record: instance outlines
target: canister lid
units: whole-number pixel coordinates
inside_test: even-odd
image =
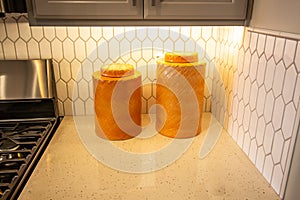
[[[193,63],[198,62],[198,53],[196,52],[167,52],[165,55],[164,60],[165,62],[176,63]]]
[[[105,66],[101,68],[101,75],[107,77],[118,78],[123,77],[130,76],[134,75],[134,67],[131,65],[130,64],[114,63],[115,64],[110,64]]]

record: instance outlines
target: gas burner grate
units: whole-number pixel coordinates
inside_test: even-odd
[[[37,121],[0,122],[0,200],[4,200],[14,198],[16,198],[22,184],[28,176],[32,170],[32,166],[37,162],[39,156],[41,155],[42,149],[49,140],[51,134],[58,124],[58,121],[55,117],[50,119]]]
[[[1,138],[0,141],[0,152],[5,151],[10,151],[17,150],[19,147],[19,145],[15,142],[9,138]]]

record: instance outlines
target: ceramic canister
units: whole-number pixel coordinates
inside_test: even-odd
[[[101,71],[98,71],[93,74],[94,96],[95,120],[95,132],[99,137],[111,140],[122,140],[134,137],[141,132],[141,97],[142,91],[141,84],[142,86],[141,74],[135,70],[133,66],[128,64],[112,64],[101,68]]]
[[[206,63],[198,60],[198,54],[193,52],[171,52],[165,54],[165,57],[157,60],[157,73],[156,96],[156,102],[158,106],[156,110],[156,130],[163,135],[174,138],[189,138],[198,135],[201,131],[202,108],[203,108],[204,95],[205,79],[204,79]]]

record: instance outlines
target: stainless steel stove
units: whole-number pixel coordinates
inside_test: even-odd
[[[59,124],[61,119],[58,115],[57,99],[53,72],[53,68],[51,60],[23,60],[21,61],[12,60],[8,61],[0,61],[0,200],[16,199],[21,191]]]

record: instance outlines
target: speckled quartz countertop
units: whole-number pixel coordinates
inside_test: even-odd
[[[198,158],[201,145],[207,132],[207,121],[211,119],[209,114],[204,114],[203,123],[203,130],[201,134],[194,139],[191,145],[178,160],[164,168],[154,172],[142,173],[131,173],[113,169],[103,164],[94,157],[87,149],[78,133],[78,126],[75,125],[73,117],[65,117],[39,162],[19,197],[20,200],[33,199],[37,199],[41,200],[48,199],[58,200],[65,199],[100,199],[104,200],[115,199],[133,200],[138,199],[144,199],[163,200],[168,199],[177,200],[193,199],[202,200],[217,199],[256,200],[269,200],[280,199],[251,162],[237,145],[225,131],[223,131],[217,143],[210,153],[203,159]],[[125,142],[113,142],[113,144],[125,150],[136,151],[139,149],[143,151],[149,151],[148,146],[154,148],[155,144],[167,144],[171,139],[154,133],[152,136],[147,138],[131,139]],[[94,122],[89,117],[87,121]]]

